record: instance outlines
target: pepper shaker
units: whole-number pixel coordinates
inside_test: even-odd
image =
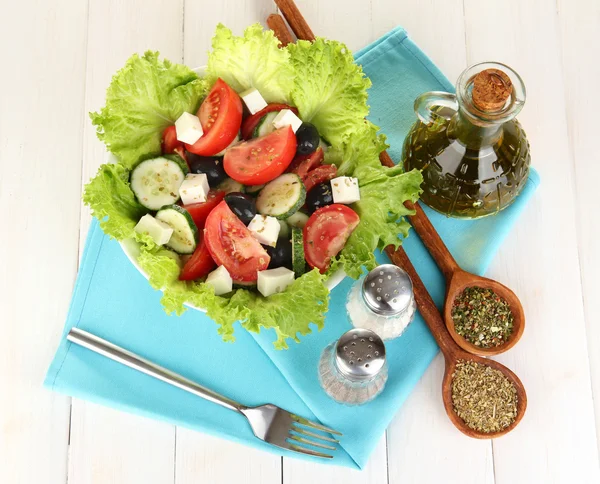
[[[388,375],[385,347],[381,338],[375,333],[366,329],[357,328],[344,333],[338,341],[332,343],[325,348],[321,356],[319,366],[319,378],[321,385],[328,395],[338,402],[350,405],[359,405],[374,399],[384,388]]]
[[[355,327],[368,329],[376,333],[385,341],[400,336],[414,318],[416,310],[416,305],[413,293],[412,281],[406,272],[401,268],[391,264],[385,264],[377,267],[368,273],[364,279],[354,284],[348,296],[346,307],[350,321]]]

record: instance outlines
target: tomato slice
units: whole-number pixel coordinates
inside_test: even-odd
[[[186,150],[201,156],[212,156],[222,151],[230,145],[238,134],[242,120],[242,103],[238,94],[221,79],[219,78],[210,92],[201,105],[197,114],[200,120],[204,133],[202,137],[192,145],[185,144]]]
[[[284,109],[288,109],[293,110],[294,114],[298,115],[298,110],[294,107],[292,107],[286,104],[278,103],[269,104],[261,110],[245,119],[242,125],[241,130],[241,134],[243,139],[248,139],[252,138],[253,133],[259,122],[264,116],[270,112],[276,111],[280,111]]]
[[[332,179],[336,177],[337,173],[337,169],[336,165],[321,165],[311,171],[303,178],[303,182],[305,186],[307,192],[311,190],[315,186],[319,184]]]
[[[225,266],[234,281],[242,283],[253,282],[257,280],[258,272],[267,269],[270,261],[270,257],[260,243],[255,239],[247,228],[229,208],[226,202],[222,200],[216,208],[211,211],[206,221],[204,232],[204,240],[212,257],[217,264]]]
[[[290,165],[287,171],[298,174],[302,180],[307,175],[309,171],[319,166],[323,162],[324,158],[324,153],[322,148],[318,148],[314,152],[308,155],[300,155],[296,156]]]
[[[336,256],[343,248],[348,238],[360,222],[359,216],[347,206],[339,204],[333,204],[321,208],[315,211],[308,220],[303,230],[305,258],[310,266],[319,269],[322,274],[328,269],[332,257]]]
[[[173,154],[179,149],[183,150],[184,143],[178,140],[175,125],[167,127],[163,132],[161,139],[161,149],[163,154]]]
[[[191,216],[199,230],[203,229],[207,218],[209,214],[223,199],[226,193],[225,191],[219,190],[212,190],[207,194],[207,198],[205,202],[183,206]]]
[[[216,265],[209,252],[203,238],[201,238],[200,242],[193,254],[185,264],[178,279],[187,281],[190,280],[194,280],[202,278],[208,275],[216,266]]]
[[[223,164],[226,173],[233,179],[245,185],[259,185],[269,182],[283,173],[289,165],[295,155],[297,144],[295,134],[290,126],[286,126],[262,137],[243,142],[228,149],[225,154]]]

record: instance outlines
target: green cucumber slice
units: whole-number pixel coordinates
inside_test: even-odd
[[[246,193],[253,195],[257,194],[264,188],[265,184],[261,184],[263,185],[251,185],[245,186],[246,190]]]
[[[286,221],[290,226],[302,229],[306,224],[309,219],[309,216],[302,212],[298,211],[286,219]]]
[[[253,138],[256,138],[264,136],[276,130],[273,125],[273,121],[279,112],[280,111],[272,111],[263,116],[255,128],[253,132]]]
[[[286,238],[290,236],[290,228],[286,221],[278,219],[278,220],[280,227],[278,238]]]
[[[306,263],[304,254],[303,237],[302,230],[293,226],[292,231],[292,236],[291,240],[292,244],[292,265],[294,273],[296,278],[300,277],[301,275],[305,273]]]
[[[173,228],[173,233],[169,241],[166,245],[175,251],[180,254],[192,254],[196,248],[199,238],[198,230],[190,214],[183,208],[177,205],[171,205],[162,208],[157,213],[155,218],[167,224]]]
[[[300,177],[293,173],[287,173],[280,176],[266,185],[260,192],[256,200],[256,206],[259,213],[266,215],[273,216],[280,219],[285,219],[296,213],[305,202],[306,192],[304,185]]]
[[[234,139],[225,149],[218,153],[213,156],[217,157],[221,157],[224,156],[226,151],[230,148],[240,142],[240,134],[238,133]]]
[[[217,188],[217,190],[222,190],[226,192],[226,194],[234,192],[239,192],[244,193],[245,189],[244,185],[230,178],[228,178],[221,182]]]
[[[159,158],[148,159],[141,162],[132,170],[130,177],[130,186],[140,204],[151,210],[157,210],[164,206],[173,204],[179,200],[179,189],[185,178],[186,170],[184,170],[180,163],[172,159],[165,157],[157,157]]]

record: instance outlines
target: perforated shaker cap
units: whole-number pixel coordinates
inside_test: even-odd
[[[363,282],[362,289],[362,295],[367,307],[377,314],[385,316],[392,316],[400,314],[406,310],[410,305],[413,299],[413,287],[411,279],[403,269],[392,264],[385,264],[377,267],[368,273]]]
[[[384,344],[381,338],[375,333],[369,330],[360,328],[355,328],[343,334],[336,344],[336,356],[335,360],[338,370],[346,377],[351,380],[368,380],[376,376],[383,367],[386,360],[386,353]]]

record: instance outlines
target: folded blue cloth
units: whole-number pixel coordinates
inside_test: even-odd
[[[94,333],[247,405],[272,402],[307,418],[316,419],[343,432],[342,447],[330,463],[353,467],[363,467],[384,430],[439,349],[419,315],[401,337],[387,344],[389,379],[384,392],[372,402],[356,408],[340,405],[327,397],[318,384],[317,362],[324,347],[350,328],[345,311],[346,294],[354,281],[347,279],[332,291],[330,308],[324,329],[302,338],[302,344],[291,343],[289,351],[275,351],[272,346],[274,331],[264,331],[258,335],[247,333],[238,325],[235,344],[222,343],[215,325],[205,314],[192,310],[178,318],[165,315],[159,303],[160,296],[128,261],[117,242],[107,239],[95,221],[91,226],[64,332],[75,326]],[[46,377],[45,385],[54,390],[240,442],[282,455],[298,457],[295,453],[283,452],[256,439],[242,416],[174,388],[68,342],[63,338]],[[452,85],[399,27],[358,53],[356,58],[373,82],[369,97],[372,121],[381,126],[388,137],[391,157],[399,159],[403,138],[414,120],[412,105],[416,95],[429,90],[453,90]],[[448,219],[426,208],[427,213],[458,262],[465,270],[482,274],[539,183],[538,174],[532,170],[524,191],[512,205],[497,216],[474,221]],[[441,274],[414,233],[403,244],[412,261],[438,305],[442,307],[445,285]]]

